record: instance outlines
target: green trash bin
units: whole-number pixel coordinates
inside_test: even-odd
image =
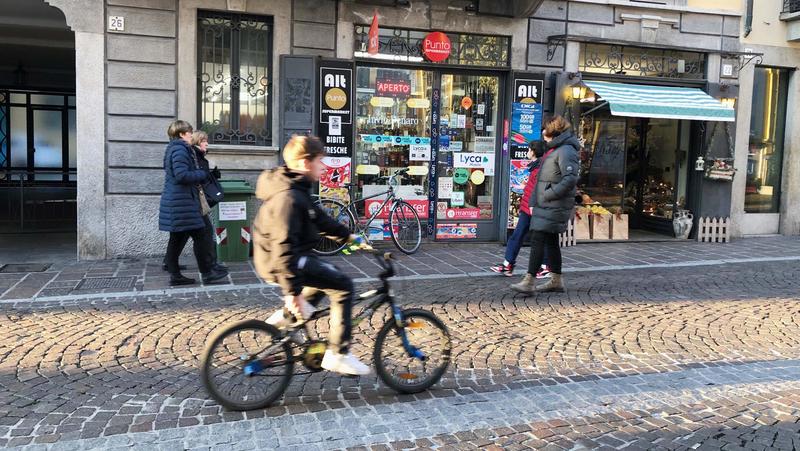
[[[252,224],[255,214],[254,189],[245,180],[224,180],[220,179],[219,182],[224,191],[224,201],[213,208],[212,215],[215,232],[218,259],[225,262],[245,261],[249,259],[252,237]]]

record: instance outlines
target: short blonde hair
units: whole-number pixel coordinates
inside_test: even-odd
[[[202,130],[198,130],[193,132],[191,141],[192,145],[198,146],[203,140],[208,141],[208,134]]]
[[[299,161],[306,160],[312,160],[316,158],[325,156],[325,152],[324,147],[320,139],[314,136],[293,135],[283,149],[283,158],[289,167],[294,167]]]

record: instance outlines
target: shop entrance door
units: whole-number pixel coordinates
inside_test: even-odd
[[[686,207],[687,184],[689,157],[690,122],[667,119],[643,118],[629,118],[627,127],[626,150],[627,148],[624,203],[625,210],[632,213],[630,219],[632,227],[672,235],[672,219],[676,210]]]
[[[440,77],[441,99],[439,107],[440,115],[440,136],[437,162],[436,223],[436,240],[462,239],[497,240],[499,227],[499,165],[502,161],[500,149],[502,99],[500,77],[495,75],[462,73],[442,73]]]

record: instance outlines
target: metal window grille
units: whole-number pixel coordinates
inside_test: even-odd
[[[198,15],[198,114],[201,129],[207,132],[211,143],[223,144],[268,146],[272,144],[272,110],[271,105],[272,83],[272,18],[258,16],[200,11]]]
[[[783,12],[787,13],[791,13],[800,12],[800,0],[784,0],[783,11]]]
[[[703,53],[662,49],[588,43],[582,43],[580,56],[579,69],[583,72],[614,74],[624,74],[632,76],[689,79],[701,79],[705,78],[706,61]]]

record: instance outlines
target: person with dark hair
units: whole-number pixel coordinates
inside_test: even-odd
[[[208,261],[209,249],[205,222],[203,218],[211,210],[199,187],[211,175],[195,163],[194,152],[191,147],[192,127],[187,121],[178,120],[172,123],[167,130],[170,141],[165,151],[164,160],[165,180],[159,208],[159,229],[170,233],[165,259],[167,270],[170,274],[170,286],[194,284],[196,280],[183,276],[177,260],[189,238],[193,240],[193,248],[203,282],[209,284],[225,279],[229,273],[215,269]]]
[[[254,263],[259,276],[268,282],[278,283],[284,294],[284,308],[276,311],[266,322],[282,329],[296,320],[306,320],[313,315],[316,305],[327,295],[331,300],[329,343],[320,366],[326,370],[352,375],[365,375],[370,373],[369,367],[357,359],[349,350],[352,326],[352,304],[354,297],[353,280],[333,265],[316,257],[312,250],[324,233],[329,238],[361,244],[360,238],[350,234],[348,228],[331,218],[315,204],[311,196],[312,185],[319,181],[325,169],[322,158],[325,154],[321,141],[317,137],[293,136],[283,150],[285,165],[262,173],[257,183],[256,196],[263,201],[254,224]]]
[[[529,201],[544,152],[544,147],[541,141],[530,142],[527,157],[531,162],[528,167],[529,171],[529,176],[527,181],[520,201],[518,221],[514,231],[508,241],[506,247],[505,260],[500,264],[490,267],[490,270],[496,273],[511,277],[516,263],[516,259],[519,253],[525,238],[529,231],[531,219],[531,212]],[[549,277],[549,269],[546,264],[546,257],[544,262],[541,267],[541,270],[537,272],[536,278],[544,278]]]
[[[546,122],[543,134],[548,150],[542,159],[530,199],[531,213],[532,246],[528,271],[521,282],[510,286],[513,290],[528,294],[536,292],[563,292],[565,288],[562,278],[562,260],[558,236],[567,229],[568,222],[574,215],[576,189],[580,168],[579,152],[581,145],[571,129],[571,124],[561,116],[555,116]],[[545,248],[547,251],[551,275],[547,282],[539,286],[535,285],[535,274],[544,260]]]

